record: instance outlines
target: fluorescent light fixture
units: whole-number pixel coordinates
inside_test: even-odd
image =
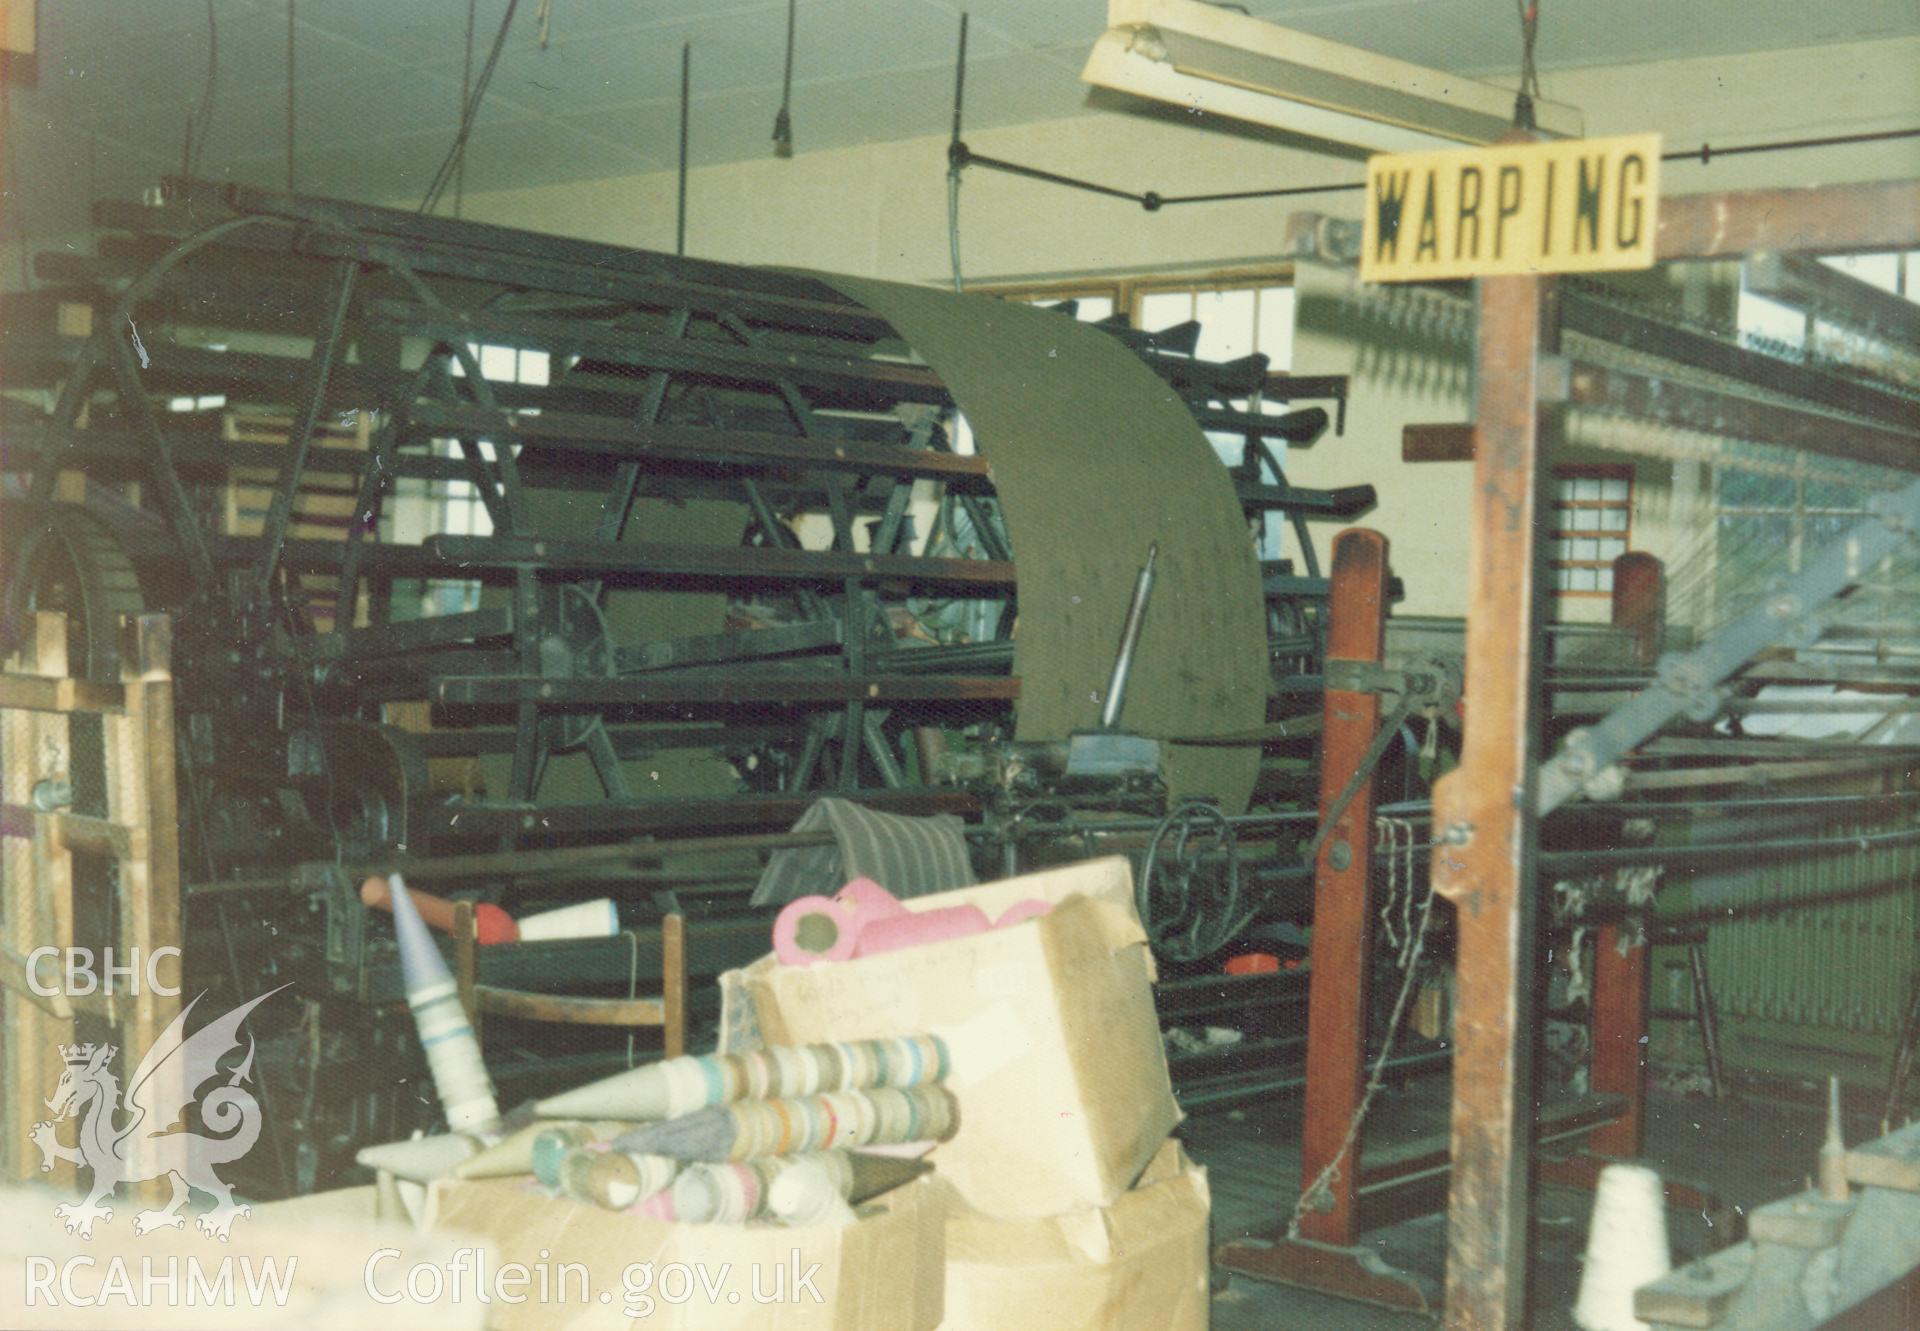
[[[1418,151],[1492,142],[1512,126],[1513,91],[1315,37],[1196,0],[1109,0],[1109,29],[1097,41],[1081,77],[1084,82],[1152,100],[1373,151]],[[1584,130],[1579,110],[1555,103],[1535,102],[1536,129],[1550,136],[1579,137]]]

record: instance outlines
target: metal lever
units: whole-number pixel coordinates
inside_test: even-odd
[[[1146,561],[1139,572],[1121,635],[1119,646],[1107,689],[1099,724],[1102,730],[1115,730],[1124,704],[1126,691],[1148,601],[1154,585],[1157,541],[1149,545]]]

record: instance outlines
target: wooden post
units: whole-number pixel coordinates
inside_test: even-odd
[[[4,841],[5,942],[26,983],[26,961],[37,947],[68,947],[72,941],[72,860],[64,844],[49,831],[45,817],[32,816],[34,787],[44,778],[69,776],[67,714],[9,710],[0,714],[0,745],[5,755],[4,785],[0,794],[10,813]],[[44,1182],[65,1193],[73,1189],[77,1174],[72,1164],[61,1160],[43,1174],[41,1153],[29,1140],[30,1125],[50,1117],[44,1100],[52,1094],[63,1068],[58,1046],[76,1041],[72,1005],[62,994],[37,1002],[30,991],[9,988],[5,1002],[4,1060],[0,1065],[7,1089],[5,1156],[10,1177]],[[65,678],[68,673],[66,617],[42,611],[34,616],[33,642],[13,668],[42,677]],[[39,969],[40,982],[56,986],[63,955],[51,968],[43,961]],[[18,826],[13,818],[31,816],[31,826]]]
[[[1529,1208],[1534,1082],[1535,881],[1536,823],[1533,808],[1541,720],[1543,583],[1538,531],[1546,500],[1545,444],[1558,426],[1559,410],[1542,404],[1541,362],[1559,351],[1553,283],[1533,275],[1479,278],[1476,449],[1469,555],[1462,765],[1435,785],[1433,883],[1456,908],[1458,986],[1445,1325],[1458,1331],[1505,1331],[1525,1325],[1530,1265]]]
[[[1646,1041],[1649,1031],[1650,942],[1612,922],[1598,930],[1593,973],[1590,1080],[1593,1091],[1620,1095],[1626,1100],[1621,1117],[1595,1130],[1589,1146],[1596,1155],[1628,1160],[1641,1154],[1644,1140]],[[1633,635],[1633,666],[1652,667],[1659,657],[1665,617],[1665,589],[1661,562],[1649,553],[1629,552],[1616,559],[1613,570],[1612,625]]]
[[[474,993],[478,968],[477,951],[478,946],[476,913],[472,902],[463,899],[454,901],[452,931],[453,970],[458,995],[478,1045],[482,1035],[482,1015]]]
[[[664,1058],[675,1058],[685,1053],[687,979],[684,916],[676,910],[664,916],[662,922],[662,1001]]]
[[[1315,868],[1314,915],[1301,1179],[1305,1189],[1338,1162],[1321,1204],[1308,1206],[1299,1223],[1302,1237],[1343,1247],[1358,1241],[1356,1208],[1361,1142],[1357,1135],[1349,1147],[1346,1136],[1359,1108],[1365,1075],[1374,917],[1370,893],[1374,803],[1372,776],[1359,781],[1323,843]],[[1333,547],[1327,660],[1378,665],[1384,657],[1388,541],[1380,533],[1358,528],[1341,532]],[[1322,827],[1353,781],[1380,728],[1381,694],[1329,688],[1325,689],[1319,812]]]
[[[1221,1245],[1214,1263],[1224,1270],[1405,1310],[1427,1312],[1432,1302],[1423,1282],[1380,1261],[1377,1252],[1359,1246],[1362,1135],[1348,1142],[1364,1094],[1374,920],[1370,888],[1375,803],[1372,778],[1354,780],[1381,727],[1381,694],[1328,686],[1324,693],[1319,824],[1333,823],[1315,863],[1314,919],[1300,1188],[1310,1190],[1325,1173],[1326,1187],[1300,1214],[1297,1239],[1288,1233],[1294,1202],[1283,1203],[1280,1232],[1271,1243],[1247,1241]],[[1341,532],[1333,545],[1327,661],[1378,666],[1384,658],[1388,575],[1388,541],[1375,531],[1357,528]],[[1333,816],[1344,794],[1346,806]]]
[[[129,829],[129,856],[120,863],[118,898],[122,934],[116,944],[138,960],[137,993],[116,1009],[123,1014],[123,1057],[135,1065],[179,1013],[181,980],[178,951],[150,968],[149,962],[161,948],[180,948],[183,938],[171,659],[171,624],[164,615],[141,615],[125,622],[120,652],[126,703],[123,716],[108,718],[109,798],[113,818]],[[165,1178],[145,1181],[135,1191],[152,1206],[162,1206],[170,1195],[170,1184]],[[178,1060],[172,1060],[153,1075],[179,1077]],[[154,979],[173,993],[163,993],[147,979],[150,969]]]

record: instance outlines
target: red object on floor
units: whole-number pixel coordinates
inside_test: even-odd
[[[499,906],[488,903],[474,903],[476,941],[483,946],[516,942],[519,936],[518,924]],[[413,900],[424,922],[433,928],[450,935],[453,930],[454,902],[409,887]],[[369,877],[363,883],[359,896],[365,906],[392,912],[391,888],[384,877]]]
[[[1249,953],[1235,956],[1224,964],[1223,969],[1226,974],[1239,976],[1279,972],[1281,968],[1279,959],[1271,953]]]

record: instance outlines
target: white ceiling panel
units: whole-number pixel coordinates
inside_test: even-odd
[[[786,0],[551,0],[548,47],[538,45],[538,0],[521,0],[469,152],[468,189],[549,183],[646,169],[675,158],[680,44],[694,44],[694,161],[716,163],[767,154],[785,47]],[[1106,21],[1106,0],[799,0],[794,99],[795,136],[801,153],[944,130],[950,114],[952,65],[961,8],[971,13],[967,122],[972,129],[1090,113],[1076,72]],[[0,234],[50,234],[84,220],[87,189],[129,195],[179,162],[187,115],[198,105],[208,63],[207,0],[42,0],[37,86],[8,86],[17,194],[0,219]],[[453,138],[467,41],[464,0],[296,0],[299,179],[303,189],[378,202],[416,197]],[[1920,32],[1919,0],[1544,0],[1539,51],[1549,97],[1554,68],[1807,46]],[[1470,75],[1511,71],[1519,59],[1514,0],[1246,0],[1255,14],[1365,48]],[[203,172],[282,182],[288,0],[212,0],[218,35],[218,79]],[[483,62],[509,0],[477,0],[474,63]]]

